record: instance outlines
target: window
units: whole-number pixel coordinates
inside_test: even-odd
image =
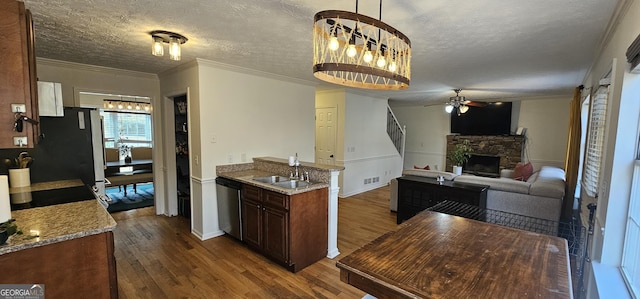
[[[609,90],[609,85],[607,84],[599,87],[592,101],[589,121],[588,136],[586,147],[584,173],[583,178],[582,187],[589,196],[596,197],[597,193],[597,189],[600,173],[600,166],[602,161],[607,105],[607,101]]]
[[[110,112],[112,111],[101,111],[101,115],[103,116],[104,126],[105,147],[110,148],[116,148],[122,145],[127,145],[133,147],[152,147],[152,127],[150,114],[142,113]]]
[[[637,160],[634,171],[631,195],[630,197],[629,210],[627,221],[627,227],[622,258],[621,267],[622,272],[631,292],[637,296],[640,295],[640,160]]]

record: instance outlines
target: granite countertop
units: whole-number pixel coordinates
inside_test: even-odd
[[[222,172],[217,175],[226,178],[235,180],[240,182],[244,184],[248,184],[279,193],[288,195],[292,195],[307,192],[313,190],[325,188],[329,187],[328,183],[315,182],[311,182],[309,186],[292,189],[286,188],[282,188],[271,184],[259,182],[252,179],[254,178],[275,175],[274,173],[266,171],[261,170],[249,169],[251,170],[246,170],[226,172]]]
[[[23,233],[22,235],[16,234],[10,237],[4,245],[0,245],[0,255],[30,248],[37,247],[92,235],[114,230],[116,222],[101,204],[96,200],[86,200],[77,202],[13,211],[12,210],[11,217],[17,220],[14,222]],[[36,235],[39,237],[30,237]]]
[[[26,193],[30,192],[48,190],[73,187],[84,186],[84,183],[79,179],[74,179],[72,180],[64,180],[54,181],[48,182],[34,183],[29,186],[23,187],[15,187],[10,188],[10,194]]]

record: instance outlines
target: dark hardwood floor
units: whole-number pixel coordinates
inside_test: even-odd
[[[338,248],[342,254],[333,259],[326,258],[294,274],[273,263],[266,258],[250,250],[240,242],[226,236],[201,241],[190,233],[189,219],[181,217],[168,217],[155,215],[152,207],[111,214],[118,223],[114,231],[119,293],[120,298],[361,298],[365,293],[340,281],[339,269],[334,265],[337,260],[384,233],[397,228],[395,214],[389,211],[389,186],[339,200]]]

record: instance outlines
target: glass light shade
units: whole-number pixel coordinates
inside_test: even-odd
[[[114,106],[112,102],[109,102],[108,104],[108,108],[113,108]]]
[[[355,45],[353,44],[349,44],[348,49],[347,47],[346,55],[351,58],[355,57],[357,54],[357,50]]]
[[[367,50],[364,55],[363,58],[364,61],[368,63],[371,63],[373,59],[373,55],[371,51],[369,50]]]
[[[454,107],[453,106],[448,104],[448,105],[445,106],[445,110],[447,113],[451,113],[452,112]]]
[[[136,104],[135,108],[136,110],[140,110],[141,108],[140,104]]]
[[[153,41],[152,46],[152,54],[155,56],[163,56],[164,54],[163,46],[163,42],[162,38],[154,36],[152,38]]]
[[[149,105],[145,105],[144,108],[145,111],[149,111],[150,110],[150,106]]]
[[[334,51],[338,50],[340,45],[337,37],[334,36],[329,39],[329,43],[328,46],[329,50]]]
[[[461,113],[466,113],[469,109],[469,107],[465,105],[463,105],[459,107],[460,114]]]
[[[119,108],[117,109],[123,109],[123,107],[124,107],[122,103],[119,103],[117,107]]]
[[[128,104],[127,107],[127,109],[132,109],[133,108],[131,104]]]
[[[179,61],[181,58],[180,40],[176,37],[172,37],[170,38],[169,49],[170,59],[172,60]]]

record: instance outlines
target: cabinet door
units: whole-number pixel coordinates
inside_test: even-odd
[[[243,198],[242,203],[242,218],[243,240],[246,244],[250,246],[255,248],[259,248],[262,241],[262,206],[258,202],[247,200]]]
[[[289,225],[289,219],[287,210],[272,208],[267,206],[263,208],[263,223],[264,227],[263,246],[264,252],[273,258],[284,263],[289,263],[289,241],[288,239],[289,233],[288,229]]]

